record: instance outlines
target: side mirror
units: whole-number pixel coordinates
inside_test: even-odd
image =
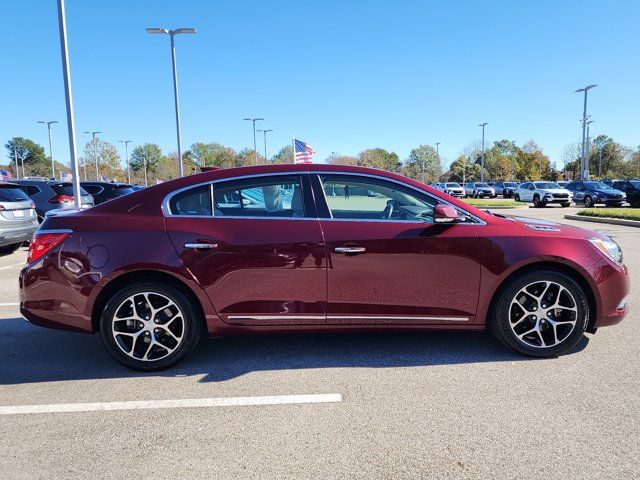
[[[457,211],[453,206],[441,204],[435,206],[433,214],[434,223],[453,223],[463,221],[466,217],[459,215]]]

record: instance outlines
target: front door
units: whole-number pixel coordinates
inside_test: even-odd
[[[478,223],[469,217],[468,222],[451,226],[433,223],[433,208],[439,202],[436,198],[407,186],[381,178],[361,175],[321,174],[313,179],[317,193],[315,198],[326,198],[326,206],[318,205],[320,215],[332,217],[321,219],[329,259],[328,282],[329,309],[327,315],[327,324],[391,324],[395,325],[426,324],[464,324],[474,322],[480,283],[479,244],[476,228]]]
[[[175,194],[168,203],[167,229],[171,239],[182,260],[207,293],[222,320],[228,323],[247,326],[301,324],[324,324],[326,309],[326,260],[322,234],[313,203],[307,174],[260,176],[222,181],[200,186]]]

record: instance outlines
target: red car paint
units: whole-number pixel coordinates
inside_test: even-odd
[[[34,325],[92,333],[96,331],[102,308],[116,287],[144,275],[161,275],[188,291],[202,309],[209,335],[268,332],[385,329],[483,329],[493,297],[510,275],[536,265],[551,264],[564,270],[584,286],[592,305],[591,328],[619,323],[626,313],[626,307],[617,308],[629,292],[627,269],[604,256],[585,239],[601,235],[574,227],[555,225],[552,231],[537,231],[521,221],[494,216],[416,181],[385,171],[359,167],[322,165],[281,165],[213,170],[150,187],[84,211],[46,218],[41,231],[69,230],[74,233],[42,257],[24,268],[19,276],[21,313]],[[317,172],[366,175],[403,183],[474,215],[480,223],[473,225],[423,223],[396,221],[341,221],[323,217],[324,200],[315,188]],[[231,218],[166,216],[163,211],[164,197],[183,187],[237,177],[290,173],[300,174],[307,203],[315,218]],[[190,242],[216,242],[216,250],[184,250],[183,245]],[[335,254],[335,247],[364,247],[365,253],[357,255]]]

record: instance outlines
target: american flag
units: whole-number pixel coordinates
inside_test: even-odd
[[[71,182],[73,179],[73,177],[71,173],[61,173],[61,181]]]
[[[308,164],[312,163],[315,152],[311,146],[302,141],[295,139],[295,156],[294,163],[299,164]]]
[[[12,176],[10,172],[5,170],[0,170],[0,180],[11,180],[12,178]]]

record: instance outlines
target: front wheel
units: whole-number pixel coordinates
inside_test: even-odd
[[[592,197],[587,195],[587,196],[584,197],[584,204],[586,208],[592,208],[594,205],[592,198]]]
[[[1,247],[0,248],[0,255],[5,255],[10,254],[16,251],[21,245],[21,243],[18,243],[9,245]]]
[[[547,357],[561,355],[573,349],[582,338],[589,321],[589,305],[584,291],[574,280],[562,273],[552,270],[537,270],[523,275],[510,282],[500,293],[495,303],[489,323],[489,328],[503,343],[521,354],[538,357]]]
[[[182,359],[197,345],[202,333],[202,320],[189,299],[179,290],[169,284],[148,280],[134,283],[119,290],[107,303],[102,313],[100,324],[100,330],[104,346],[117,361],[130,368],[147,371],[164,369],[173,365]]]
[[[519,194],[515,194],[514,199],[514,201],[518,202],[522,202],[521,201]]]
[[[542,208],[546,206],[546,202],[540,200],[539,196],[537,195],[535,195],[533,199],[533,201],[534,207],[538,208]]]
[[[570,202],[562,202],[561,204],[562,208],[566,208],[570,206]]]

